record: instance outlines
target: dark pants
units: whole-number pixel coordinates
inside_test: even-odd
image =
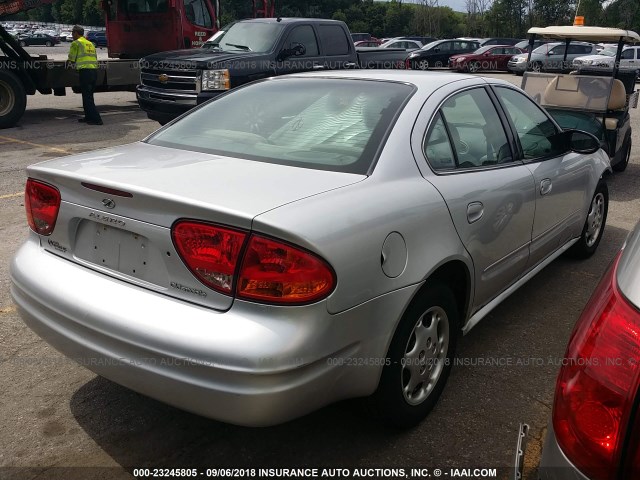
[[[97,69],[81,69],[78,70],[84,111],[86,120],[92,122],[102,122],[100,115],[95,106],[93,93],[94,93],[97,80]]]

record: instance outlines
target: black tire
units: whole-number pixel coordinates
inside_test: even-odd
[[[478,72],[480,69],[480,63],[478,62],[471,62],[468,64],[468,68],[469,72],[474,73]]]
[[[515,72],[514,72],[516,76],[523,76],[524,74],[524,72],[522,71],[517,71]]]
[[[632,143],[631,135],[629,134],[625,139],[622,150],[621,160],[619,162],[612,166],[613,171],[618,172],[622,172],[626,169],[629,162],[630,158]]]
[[[428,70],[429,68],[429,64],[428,60],[422,59],[421,59],[414,62],[414,69],[423,70]]]
[[[50,47],[53,45],[52,42],[48,41],[45,43],[45,46]]]
[[[22,48],[23,47],[27,46],[26,42],[22,40],[20,42],[19,40],[19,44]]]
[[[541,62],[534,62],[532,65],[531,70],[534,72],[542,72],[543,70],[543,66]]]
[[[608,192],[608,188],[605,182],[601,180],[594,193],[580,238],[567,252],[568,255],[575,258],[584,259],[588,258],[594,254],[601,240],[605,228],[608,210],[608,205],[609,199]],[[595,223],[599,223],[597,229]],[[599,208],[601,203],[602,209]]]
[[[6,71],[0,71],[0,128],[7,128],[15,126],[22,116],[26,108],[26,92],[19,78],[13,73]]]
[[[404,314],[398,325],[387,354],[388,364],[384,366],[377,390],[368,400],[373,413],[384,422],[394,427],[407,428],[415,425],[425,418],[435,405],[443,390],[451,370],[459,332],[458,310],[452,290],[439,283],[433,283],[414,299]],[[417,339],[414,332],[416,328],[422,329],[422,348],[416,348]],[[409,391],[412,382],[415,386]]]

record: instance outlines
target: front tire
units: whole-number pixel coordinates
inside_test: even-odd
[[[475,73],[479,71],[480,69],[480,63],[478,62],[472,62],[468,64],[468,69],[470,73]]]
[[[46,48],[47,47],[51,47],[53,45],[52,42],[48,41],[45,43]]]
[[[455,352],[459,327],[458,312],[454,296],[451,290],[442,284],[434,283],[413,300],[400,321],[390,345],[387,356],[388,362],[384,367],[377,390],[369,399],[374,413],[386,423],[393,426],[403,428],[414,426],[426,417],[435,405],[443,390],[450,373]]]
[[[422,70],[428,70],[429,68],[429,63],[428,61],[423,59],[416,62],[417,69]]]
[[[27,46],[26,42],[24,41],[20,41],[19,44],[22,48],[23,47]]]
[[[608,195],[608,188],[605,182],[601,180],[597,187],[593,196],[581,235],[578,241],[569,249],[567,253],[574,258],[586,259],[594,254],[601,240],[605,228],[608,209],[609,196]]]

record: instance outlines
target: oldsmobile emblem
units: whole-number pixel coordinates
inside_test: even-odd
[[[116,206],[115,202],[112,199],[106,198],[102,200],[102,203],[105,208],[112,209]]]
[[[168,75],[163,73],[158,76],[158,80],[162,83],[167,83],[169,79],[169,77]]]

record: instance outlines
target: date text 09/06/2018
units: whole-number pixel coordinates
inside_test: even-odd
[[[497,468],[451,468],[447,469],[431,468],[319,468],[212,468],[202,469],[192,468],[188,469],[180,468],[173,469],[165,468],[137,468],[132,471],[134,478],[147,478],[170,477],[186,478],[191,477],[250,478],[383,478],[463,478],[471,479],[478,478],[497,478]]]

